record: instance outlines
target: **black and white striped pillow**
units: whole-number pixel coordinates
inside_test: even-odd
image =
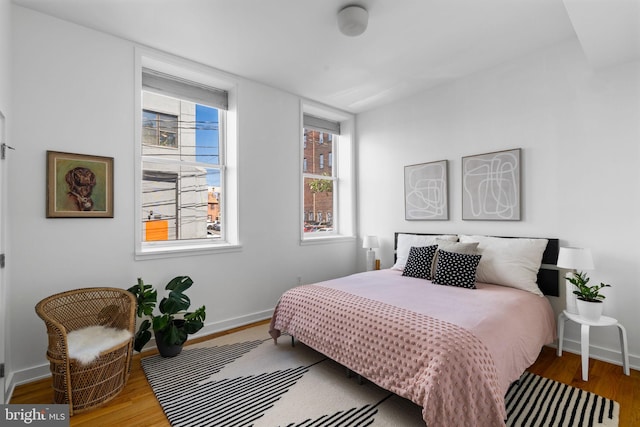
[[[475,289],[477,267],[480,261],[481,255],[475,255],[455,253],[442,250],[439,250],[433,282],[437,284],[461,287],[471,289]]]
[[[430,245],[432,246],[418,247],[411,247],[408,256],[407,261],[403,270],[402,276],[420,278],[430,280],[431,278],[431,270],[433,259],[436,253],[437,245]]]

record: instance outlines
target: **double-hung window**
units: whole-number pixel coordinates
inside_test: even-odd
[[[302,172],[302,241],[317,241],[323,238],[353,237],[353,190],[352,145],[351,141],[353,122],[350,116],[330,110],[326,110],[313,106],[303,105]]]
[[[227,115],[229,94],[227,90],[148,67],[143,65],[141,71],[141,127],[139,144],[140,178],[138,201],[139,217],[137,254],[168,253],[187,250],[200,250],[234,244],[234,231],[238,228],[227,216],[229,210],[225,203],[236,198],[228,195],[229,189],[227,173]]]

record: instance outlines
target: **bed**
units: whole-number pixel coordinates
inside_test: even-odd
[[[356,274],[311,285],[299,286],[283,293],[275,309],[269,332],[275,341],[282,333],[286,333],[380,386],[421,406],[423,418],[427,426],[504,425],[506,417],[504,398],[507,389],[536,359],[542,346],[555,340],[555,317],[549,302],[542,294],[556,294],[558,272],[550,267],[557,261],[558,239],[509,238],[471,235],[421,235],[396,232],[396,261],[393,268]]]

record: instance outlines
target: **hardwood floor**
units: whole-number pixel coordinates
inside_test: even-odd
[[[597,394],[616,401],[620,404],[620,418],[619,427],[631,427],[640,426],[640,371],[631,369],[630,376],[624,375],[622,366],[616,365],[598,360],[590,359],[589,364],[589,381],[583,381],[581,370],[581,356],[564,351],[561,357],[556,356],[556,348],[544,347],[536,362],[528,370],[533,373]]]
[[[620,366],[592,359],[590,361],[589,382],[582,381],[580,356],[565,351],[562,357],[557,357],[554,348],[544,347],[536,362],[528,369],[533,373],[565,383],[603,396],[618,401],[621,407],[619,427],[627,427],[640,426],[640,371],[631,370],[631,376],[624,375]],[[120,394],[106,405],[87,412],[74,415],[71,419],[70,426],[87,427],[103,426],[116,427],[170,426],[147,381],[140,364],[140,354],[134,355],[132,371],[126,387]],[[51,401],[50,379],[45,379],[16,387],[10,403],[21,404],[45,404]],[[267,322],[265,321],[195,340],[190,340],[191,344]],[[145,357],[154,353],[144,352]]]

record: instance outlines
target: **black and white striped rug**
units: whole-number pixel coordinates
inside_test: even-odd
[[[508,420],[507,425],[514,426],[618,426],[619,404],[614,401],[595,394],[526,372],[525,372],[518,383],[511,386],[505,398]]]
[[[166,359],[156,356],[144,358],[141,363],[149,382],[172,426],[214,427],[238,427],[242,426],[269,427],[393,426],[424,427],[420,407],[366,381],[362,384],[356,376],[349,376],[344,368],[300,343],[292,348],[287,337],[282,337],[276,347],[267,333],[267,326],[263,325],[185,348],[178,357]],[[615,402],[584,391],[525,372],[518,385],[511,386],[506,397],[509,426],[583,426],[612,427],[618,425],[619,404]]]

